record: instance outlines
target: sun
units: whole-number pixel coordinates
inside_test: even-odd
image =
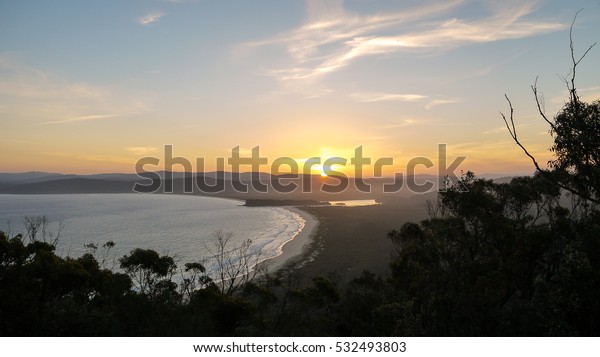
[[[321,177],[328,177],[324,170],[323,165],[315,165],[313,169],[315,171],[320,174]]]

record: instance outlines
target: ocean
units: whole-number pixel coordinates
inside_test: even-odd
[[[232,232],[231,248],[248,239],[252,241],[252,249],[260,251],[262,261],[280,254],[283,245],[301,231],[304,226],[304,219],[297,214],[280,207],[244,207],[241,201],[199,196],[155,194],[61,194],[57,195],[0,195],[0,231],[26,234],[23,221],[25,216],[45,216],[49,222],[49,230],[55,235],[60,231],[56,253],[61,256],[79,257],[87,251],[84,245],[92,243],[100,247],[109,240],[116,244],[109,254],[108,261],[118,268],[118,259],[135,248],[152,249],[175,258],[180,268],[187,262],[201,262],[210,267],[211,256],[209,251],[214,242],[214,236],[217,231]]]

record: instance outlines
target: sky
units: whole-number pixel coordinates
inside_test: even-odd
[[[439,144],[447,144],[448,165],[455,157],[467,157],[459,168],[481,174],[527,174],[534,171],[530,161],[511,140],[499,112],[509,112],[505,94],[512,100],[519,137],[540,162],[549,161],[552,139],[539,114],[530,87],[537,81],[549,117],[558,112],[568,97],[564,80],[572,66],[569,48],[569,28],[577,11],[582,9],[573,28],[575,51],[578,56],[600,39],[600,0],[535,0],[476,1],[280,0],[63,1],[0,0],[0,172],[44,171],[83,174],[134,171],[137,160],[150,155],[164,161],[164,146],[173,145],[173,154],[193,161],[205,157],[206,171],[215,170],[216,157],[229,158],[233,148],[240,146],[240,156],[248,156],[255,146],[270,164],[279,157],[291,157],[301,164],[310,157],[343,157],[349,162],[337,170],[351,173],[350,160],[358,147],[371,159],[392,158],[395,166],[386,167],[386,174],[405,172],[408,161],[416,157],[429,157],[437,170]],[[600,99],[600,45],[592,49],[578,67],[577,86],[584,101]],[[260,171],[270,171],[267,164]]]

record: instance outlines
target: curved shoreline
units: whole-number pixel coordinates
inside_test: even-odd
[[[290,240],[285,243],[282,247],[282,253],[275,257],[266,260],[267,264],[268,272],[272,273],[283,268],[293,260],[305,252],[318,228],[319,223],[318,219],[314,216],[296,207],[281,207],[302,217],[305,222],[304,226],[300,232]]]

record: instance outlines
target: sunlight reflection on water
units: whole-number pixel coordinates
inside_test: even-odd
[[[304,220],[297,214],[279,207],[243,207],[241,201],[199,196],[144,194],[70,194],[66,195],[0,195],[0,230],[10,230],[15,234],[24,232],[23,217],[28,216],[46,216],[51,223],[50,230],[56,233],[60,222],[63,226],[57,249],[59,255],[77,257],[86,252],[83,244],[94,243],[100,245],[113,240],[116,244],[111,259],[118,259],[135,248],[153,249],[162,254],[168,254],[176,259],[180,267],[187,262],[205,262],[210,258],[205,247],[211,244],[212,235],[218,230],[234,232],[233,239],[238,242],[251,239],[256,249],[262,249],[264,259],[279,255],[282,245],[303,228]]]

